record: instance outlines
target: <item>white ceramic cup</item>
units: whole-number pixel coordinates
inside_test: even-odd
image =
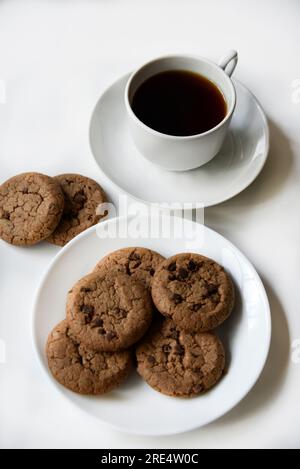
[[[199,167],[211,160],[219,151],[224,141],[236,104],[236,93],[233,83],[230,78],[237,64],[238,58],[237,52],[233,50],[221,58],[218,65],[207,59],[195,56],[181,55],[161,57],[145,64],[131,75],[125,88],[125,104],[127,112],[130,131],[136,146],[140,153],[151,162],[169,170],[184,171]],[[222,93],[227,104],[227,113],[223,120],[215,127],[205,132],[190,136],[172,136],[157,131],[144,124],[133,112],[131,105],[134,94],[141,84],[153,75],[170,70],[186,70],[198,73],[212,81]]]

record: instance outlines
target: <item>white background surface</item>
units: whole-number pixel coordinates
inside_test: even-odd
[[[266,286],[272,308],[273,336],[269,360],[259,382],[247,398],[233,411],[218,421],[202,429],[182,435],[160,438],[146,438],[120,434],[81,413],[52,389],[39,368],[31,343],[31,311],[34,294],[43,272],[58,249],[44,244],[28,249],[18,249],[0,242],[0,338],[6,342],[6,364],[0,364],[0,447],[29,447],[160,448],[265,447],[300,447],[300,365],[292,362],[292,342],[300,337],[300,290],[297,285],[300,277],[299,233],[300,169],[300,104],[292,101],[294,80],[300,79],[299,30],[300,4],[297,0],[237,0],[193,0],[50,0],[2,0],[0,4],[0,79],[6,83],[6,102],[0,104],[0,181],[22,171],[39,171],[54,175],[65,171],[80,172],[100,181],[114,201],[117,195],[102,178],[91,156],[88,143],[88,123],[93,106],[101,93],[113,80],[147,60],[161,54],[177,52],[197,53],[216,60],[229,48],[237,48],[241,57],[235,76],[254,92],[264,107],[270,120],[271,150],[267,165],[255,183],[241,195],[224,204],[206,210],[205,222],[236,244],[255,265]]]

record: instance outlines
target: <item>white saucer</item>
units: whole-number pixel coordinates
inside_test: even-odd
[[[174,218],[174,232],[184,228],[184,237],[163,237],[152,239],[146,236],[136,239],[129,236],[124,229],[127,218],[101,222],[98,227],[101,231],[97,233],[97,227],[93,227],[77,237],[61,250],[49,267],[43,278],[35,299],[33,315],[33,336],[36,352],[43,369],[52,383],[70,401],[90,415],[122,431],[147,435],[162,435],[179,433],[200,427],[220,417],[240,402],[255,384],[265,364],[270,344],[271,324],[268,300],[260,278],[251,264],[239,250],[222,236],[205,226],[186,220]],[[190,399],[171,398],[154,391],[134,372],[128,381],[109,394],[97,397],[80,396],[67,390],[56,382],[48,370],[45,349],[47,337],[52,328],[65,317],[65,308],[67,292],[77,280],[91,271],[99,259],[113,250],[132,245],[151,248],[166,256],[186,251],[199,252],[212,258],[223,265],[231,275],[235,282],[237,299],[235,309],[230,319],[217,331],[225,346],[227,358],[227,372],[218,385],[207,394]],[[118,222],[122,236],[107,237],[109,227],[111,233]],[[140,218],[132,223],[134,227],[149,222],[150,218]],[[187,244],[186,233],[190,233],[193,229],[194,239],[192,244]],[[157,223],[157,219],[151,218],[151,226]],[[160,221],[166,223],[165,215]],[[48,392],[52,392],[53,387],[49,387]]]
[[[220,152],[211,162],[195,170],[183,172],[173,172],[162,169],[142,157],[135,147],[128,130],[124,100],[124,87],[130,75],[126,75],[106,90],[99,100],[93,112],[90,124],[90,146],[96,162],[102,171],[119,190],[143,202],[153,202],[159,204],[192,202],[195,207],[208,207],[222,202],[238,194],[254,181],[262,169],[267,157],[269,146],[269,131],[266,117],[260,105],[250,91],[238,82],[234,81],[237,93],[237,104],[230,128],[230,132]]]

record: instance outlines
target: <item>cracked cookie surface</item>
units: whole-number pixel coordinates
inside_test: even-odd
[[[123,380],[127,377],[131,369],[132,363],[130,351],[114,352],[98,352],[92,351],[76,341],[71,332],[67,320],[64,320],[53,329],[49,336],[46,347],[46,352],[49,368],[53,376],[60,384],[73,391],[80,394],[89,394],[93,395],[105,393],[120,385]]]
[[[70,327],[75,337],[83,344],[93,350],[114,351],[126,349],[141,338],[147,330],[152,320],[152,304],[150,294],[144,285],[121,272],[108,270],[99,268],[97,272],[88,275],[79,281],[68,294],[67,305],[67,317],[70,322]]]
[[[221,379],[225,365],[225,352],[221,342],[213,333],[204,333],[190,334],[179,330],[172,320],[166,319],[152,328],[136,349],[137,369],[139,373],[151,387],[164,394],[177,397],[191,397],[208,391]]]
[[[3,183],[0,187],[0,237],[5,241],[11,244],[20,246],[33,245],[45,239],[50,236],[57,226],[62,216],[64,205],[64,197],[60,186],[54,179],[42,174],[33,173],[25,173],[15,176]]]
[[[214,261],[201,255],[189,253],[183,253],[171,257],[163,262],[158,268],[154,276],[152,283],[152,297],[155,305],[160,312],[167,317],[171,317],[176,324],[183,330],[194,332],[202,332],[211,330],[215,328],[228,318],[232,311],[234,303],[234,289],[231,279],[221,266]]]
[[[96,272],[99,268],[114,269],[125,273],[129,276],[144,283],[149,289],[156,270],[160,264],[165,258],[158,253],[149,249],[138,247],[128,247],[113,252],[104,257],[95,267]]]
[[[54,178],[61,186],[65,200],[65,206],[61,220],[55,231],[46,241],[56,245],[63,246],[80,233],[99,222],[101,218],[96,212],[98,206],[106,201],[106,197],[104,192],[100,186],[92,179],[76,174],[63,174]]]

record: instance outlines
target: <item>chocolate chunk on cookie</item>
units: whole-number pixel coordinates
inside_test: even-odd
[[[80,394],[89,394],[93,395],[105,393],[120,385],[123,380],[127,377],[131,369],[132,363],[130,351],[114,352],[96,352],[88,349],[85,345],[78,343],[69,328],[68,321],[64,320],[55,327],[49,336],[46,347],[46,353],[48,361],[48,365],[53,376],[58,382],[70,390]]]
[[[96,265],[95,270],[96,272],[100,268],[104,268],[110,270],[115,269],[126,274],[132,278],[141,281],[148,287],[150,287],[153,277],[157,268],[164,259],[160,254],[152,250],[140,247],[130,247],[118,250],[111,253],[106,256]]]
[[[33,245],[49,237],[56,228],[62,216],[64,205],[64,197],[60,186],[54,179],[42,174],[33,173],[25,173],[15,176],[3,183],[0,187],[0,237],[5,241],[13,245],[26,246]]]
[[[207,391],[213,387],[221,379],[225,364],[225,354],[223,346],[219,339],[212,333],[203,333],[191,334],[180,331],[174,323],[168,319],[153,327],[136,350],[137,364],[137,369],[139,373],[152,388],[166,395],[180,397],[191,397]]]
[[[121,272],[98,268],[97,272],[88,275],[79,281],[72,289],[68,296],[67,305],[67,317],[70,322],[70,329],[79,342],[92,350],[115,351],[126,349],[142,337],[150,325],[152,318],[152,304],[150,294],[144,285]]]
[[[184,253],[173,256],[161,263],[154,276],[152,284],[152,297],[155,305],[162,314],[173,319],[177,326],[183,330],[191,332],[202,332],[211,330],[215,328],[228,318],[232,311],[234,302],[234,290],[232,282],[228,275],[221,266],[212,260],[201,255],[188,253]]]
[[[97,214],[97,207],[106,201],[106,197],[104,192],[100,186],[92,179],[76,174],[63,174],[53,178],[61,185],[65,200],[65,206],[62,218],[57,228],[51,236],[47,239],[50,243],[63,246],[80,233],[90,227],[98,223],[101,219],[101,215]]]

